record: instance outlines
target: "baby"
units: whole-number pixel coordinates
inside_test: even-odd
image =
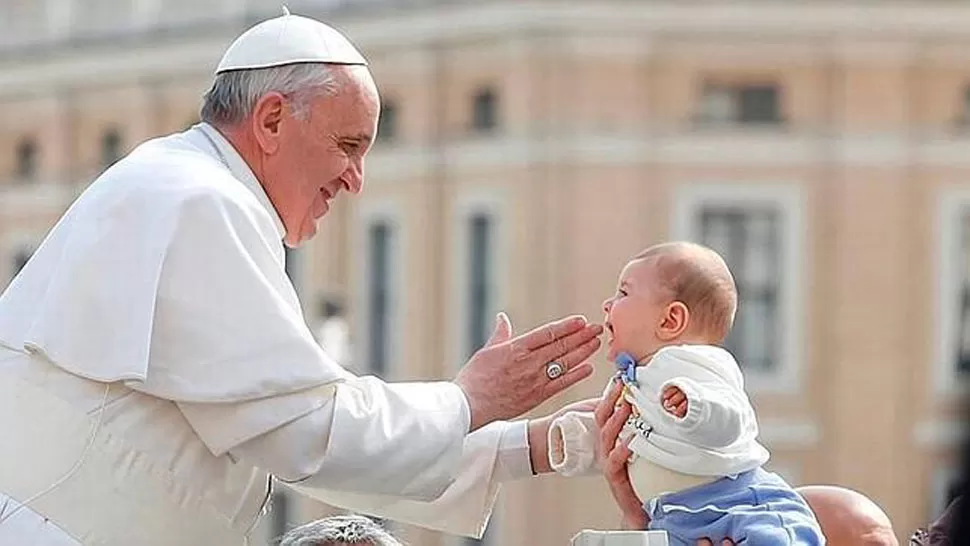
[[[737,292],[731,273],[722,258],[712,250],[696,244],[677,242],[653,246],[631,260],[621,272],[617,293],[603,303],[609,337],[608,356],[621,370],[607,387],[607,392],[616,380],[625,382],[624,396],[634,410],[621,435],[633,453],[628,468],[630,480],[649,519],[648,529],[667,531],[671,546],[694,546],[699,539],[732,539],[736,544],[820,546],[826,543],[817,521],[807,504],[783,479],[762,469],[770,455],[759,442],[756,415],[744,391],[742,372],[730,352],[720,347],[731,329],[737,305]],[[553,468],[564,476],[596,473],[595,427],[591,413],[570,412],[555,420],[549,431],[549,455]]]

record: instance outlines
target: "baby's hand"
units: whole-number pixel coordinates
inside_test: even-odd
[[[663,408],[669,413],[681,418],[685,417],[688,409],[688,401],[685,394],[680,389],[675,386],[668,386],[664,391],[662,397]]]

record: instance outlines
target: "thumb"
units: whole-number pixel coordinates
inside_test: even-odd
[[[495,326],[492,334],[486,344],[486,347],[506,342],[511,338],[512,332],[512,328],[510,320],[504,312],[500,312],[496,317]]]

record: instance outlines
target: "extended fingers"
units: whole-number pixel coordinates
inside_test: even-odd
[[[664,392],[664,402],[672,406],[676,406],[686,401],[686,396],[679,388],[673,387]]]
[[[600,349],[602,342],[598,336],[587,340],[580,345],[569,350],[561,356],[555,358],[555,361],[559,362],[568,370],[586,361],[596,353]],[[547,362],[543,360],[539,362]]]
[[[669,411],[673,411],[680,406],[686,406],[688,400],[684,392],[676,387],[667,387],[664,391],[662,397],[662,406]]]
[[[539,327],[513,340],[513,346],[518,350],[531,351],[555,343],[558,339],[566,337],[583,329],[588,323],[584,316],[572,316]]]
[[[600,341],[599,337],[602,332],[602,325],[587,325],[581,329],[533,351],[528,357],[533,358],[540,363],[544,364],[551,361],[561,361],[565,357],[578,350],[582,353],[595,345],[592,352],[575,363],[581,362],[599,348]]]

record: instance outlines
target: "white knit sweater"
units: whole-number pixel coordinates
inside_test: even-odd
[[[628,399],[640,416],[629,419],[620,438],[634,437],[629,446],[635,455],[666,469],[691,476],[718,477],[732,476],[759,467],[768,461],[769,453],[757,440],[758,430],[756,415],[744,390],[743,378],[738,364],[729,352],[719,347],[704,345],[682,345],[663,348],[645,365],[637,368],[636,375],[638,386],[631,389]],[[550,460],[556,472],[568,476],[596,473],[596,432],[591,413],[571,412],[557,419],[550,428]],[[684,418],[679,418],[667,412],[662,406],[662,393],[670,385],[681,388],[688,400],[688,411]]]

